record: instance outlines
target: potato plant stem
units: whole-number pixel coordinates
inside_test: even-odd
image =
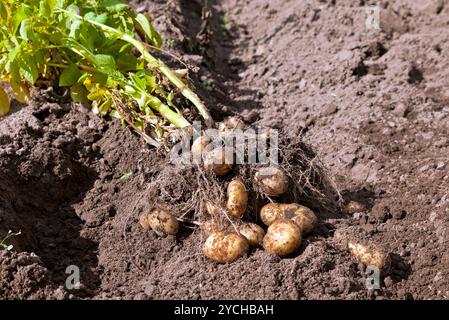
[[[127,42],[133,45],[142,55],[145,60],[151,65],[153,65],[163,74],[170,80],[172,84],[178,88],[183,96],[194,104],[205,121],[206,125],[209,127],[214,123],[206,107],[197,94],[193,92],[190,88],[188,88],[182,80],[178,78],[176,74],[164,63],[158,59],[152,56],[146,49],[143,44],[131,36],[101,23],[94,21],[85,19],[85,20],[94,25],[99,27],[104,30],[119,35],[122,40]],[[81,16],[77,16],[81,19],[83,19]]]

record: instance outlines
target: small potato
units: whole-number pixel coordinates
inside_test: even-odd
[[[150,226],[148,220],[148,214],[146,213],[144,213],[139,216],[139,223],[142,227],[143,229],[148,230],[150,229]]]
[[[228,212],[228,214],[235,218],[241,218],[244,214],[246,210],[248,201],[248,193],[246,189],[245,185],[240,179],[235,179],[230,182],[227,188],[227,201],[226,205]]]
[[[360,262],[367,266],[375,266],[381,270],[387,268],[389,264],[389,258],[382,249],[378,246],[374,244],[362,243],[360,242],[348,241],[347,246],[349,252]]]
[[[212,171],[218,176],[223,176],[227,174],[231,170],[233,161],[233,155],[226,155],[225,148],[221,147],[212,150],[209,152],[207,154],[204,161],[204,166],[207,171]]]
[[[301,244],[302,240],[301,231],[299,227],[296,223],[288,219],[280,218],[273,222],[269,227],[263,241],[263,247],[268,253],[277,255],[282,257],[290,254],[298,250]]]
[[[160,209],[152,209],[148,215],[148,223],[151,229],[157,232],[161,232],[172,235],[176,235],[179,230],[179,223],[174,215],[167,211]]]
[[[220,263],[226,263],[233,262],[241,256],[248,250],[249,246],[247,239],[243,236],[236,233],[228,232],[214,232],[209,235],[203,247],[203,251],[204,255],[210,259]]]
[[[305,235],[311,233],[316,226],[318,222],[318,219],[314,212],[310,209],[306,207],[301,205],[296,205],[299,207],[295,210],[294,215],[291,219],[293,221],[299,226],[302,231],[302,234]]]
[[[259,186],[263,193],[269,196],[278,196],[286,192],[288,188],[289,181],[287,176],[284,171],[278,168],[272,167],[269,174],[265,173],[261,170],[257,171],[254,178],[256,182]],[[263,169],[267,171],[267,168]]]
[[[210,141],[210,138],[206,136],[200,136],[194,141],[191,148],[191,152],[193,156],[194,159],[199,160],[200,160],[206,148]]]
[[[224,119],[222,123],[221,121],[218,125],[218,129],[220,132],[224,132],[225,130],[240,129],[242,130],[245,129],[245,125],[242,120],[237,117],[233,116],[232,116]]]
[[[262,245],[264,236],[265,236],[265,232],[261,227],[256,224],[252,223],[245,223],[239,227],[239,232],[247,239],[250,246],[254,247]]]

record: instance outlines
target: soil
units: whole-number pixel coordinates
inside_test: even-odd
[[[7,241],[15,247],[10,251],[0,250],[0,298],[7,299],[414,299],[449,299],[449,59],[449,4],[446,0],[380,1],[380,29],[367,29],[365,7],[377,1],[327,0],[300,1],[292,0],[236,0],[208,1],[210,11],[203,10],[203,1],[136,1],[130,4],[140,12],[149,12],[157,27],[170,42],[170,50],[198,69],[191,76],[217,121],[232,114],[240,116],[249,124],[281,129],[303,138],[317,153],[332,174],[346,202],[351,204],[351,209],[328,214],[317,212],[321,222],[316,232],[306,238],[298,254],[281,260],[257,248],[232,264],[219,264],[206,260],[201,253],[202,232],[195,228],[183,227],[178,237],[164,236],[142,230],[137,223],[139,214],[148,208],[148,186],[168,163],[165,155],[144,144],[140,138],[111,119],[100,119],[86,107],[72,103],[62,89],[52,87],[36,91],[32,103],[26,107],[15,103],[11,114],[0,119],[0,239],[10,230],[23,232]],[[388,253],[394,263],[377,290],[367,290],[365,268],[348,253],[334,234],[337,229],[354,238],[375,243]],[[81,286],[79,290],[66,290],[67,268],[71,264],[80,268]],[[127,179],[120,179],[126,173],[131,173]],[[206,80],[210,86],[200,86]]]

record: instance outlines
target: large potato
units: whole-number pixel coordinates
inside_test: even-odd
[[[307,234],[311,233],[318,223],[318,219],[314,212],[310,209],[306,207],[301,205],[296,205],[299,207],[295,210],[293,218],[291,216],[292,221],[293,221],[298,224],[302,231],[303,235],[307,235]],[[289,218],[289,215],[285,217]]]
[[[239,231],[241,235],[242,235],[247,239],[250,246],[254,247],[262,245],[264,236],[265,236],[265,232],[261,227],[256,224],[252,223],[245,223],[239,227]]]
[[[301,231],[299,227],[296,223],[291,220],[283,218],[279,218],[273,223],[269,227],[263,241],[263,247],[268,253],[277,255],[282,257],[293,253],[299,249],[302,240]]]
[[[289,182],[288,178],[284,171],[278,168],[272,167],[269,172],[270,173],[264,172],[268,169],[259,170],[256,172],[254,178],[262,192],[269,196],[277,196],[281,195],[287,191]]]
[[[155,208],[150,211],[148,215],[147,221],[151,229],[157,232],[161,232],[172,235],[176,235],[179,230],[179,223],[175,216],[169,212],[164,210]]]
[[[260,213],[260,217],[262,221],[265,225],[269,226],[278,218],[284,217],[283,216],[283,211],[280,205],[281,204],[273,203],[269,203],[262,207]]]
[[[248,201],[248,193],[246,189],[245,185],[241,180],[235,179],[230,182],[227,188],[227,201],[226,205],[228,212],[228,214],[235,218],[241,218],[244,214],[246,210]]]
[[[203,247],[203,251],[204,255],[210,259],[220,263],[226,263],[233,262],[241,256],[248,250],[249,246],[247,239],[243,236],[236,233],[230,232],[212,232],[207,239]]]
[[[218,176],[223,176],[227,174],[231,170],[233,162],[233,155],[226,154],[224,147],[220,147],[214,149],[207,153],[204,162],[204,166],[207,171],[212,171]]]

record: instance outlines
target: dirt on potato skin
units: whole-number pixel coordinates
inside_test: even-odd
[[[208,23],[202,23],[202,1],[134,1],[132,6],[139,11],[149,11],[166,38],[175,40],[172,50],[200,69],[192,78],[196,83],[205,80],[215,89],[210,91],[198,86],[217,120],[228,114],[238,114],[249,124],[283,128],[295,135],[302,133],[337,179],[345,199],[359,201],[367,209],[330,217],[317,212],[322,220],[316,231],[306,239],[297,255],[282,260],[256,248],[232,264],[215,264],[201,254],[202,232],[185,226],[176,238],[143,231],[137,223],[139,214],[147,209],[146,194],[148,185],[167,164],[165,156],[146,146],[138,137],[111,120],[98,118],[86,108],[71,103],[58,88],[38,92],[38,97],[26,108],[15,107],[12,114],[0,119],[0,237],[9,230],[22,230],[22,235],[10,239],[17,252],[0,252],[0,297],[11,299],[180,299],[447,299],[449,294],[447,237],[449,197],[448,72],[449,32],[447,28],[449,5],[446,1],[384,1],[380,3],[381,30],[366,30],[365,25],[367,1],[272,1],[266,0],[244,1],[209,1],[212,15]],[[380,290],[366,290],[365,268],[354,260],[333,235],[338,228],[355,237],[375,242],[392,255],[393,269],[383,280]],[[70,265],[80,266],[81,290],[65,290],[66,268]],[[131,175],[126,181],[119,178],[130,171]]]

